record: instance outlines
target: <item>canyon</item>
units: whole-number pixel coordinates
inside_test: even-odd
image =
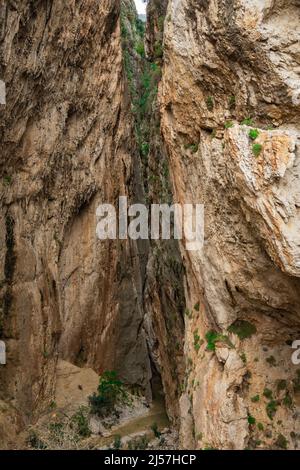
[[[138,17],[133,0],[92,0],[50,1],[0,0],[0,78],[6,85],[6,102],[0,99],[0,248],[0,340],[6,344],[6,364],[0,365],[0,449],[29,448],[28,434],[44,420],[87,403],[103,373],[113,370],[135,398],[146,427],[151,428],[151,401],[175,449],[298,449],[300,437],[300,368],[292,362],[293,342],[300,339],[300,21],[300,4],[295,0],[148,0],[146,25]],[[120,196],[126,196],[131,204],[203,204],[205,209],[205,238],[203,250],[187,251],[185,240],[99,240],[96,235],[96,209],[101,202],[116,205]],[[99,423],[92,419],[93,436],[100,435]],[[97,437],[92,449],[103,444]],[[91,439],[82,447],[90,448]]]

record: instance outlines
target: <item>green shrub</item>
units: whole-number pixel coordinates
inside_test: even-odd
[[[44,450],[48,447],[47,446],[39,437],[35,431],[31,431],[28,438],[28,442],[31,447],[38,450]]]
[[[164,26],[165,16],[160,16],[158,19],[158,28],[160,32],[163,32],[164,28]]]
[[[121,437],[120,435],[116,435],[114,439],[113,445],[113,449],[116,450],[120,450],[122,447],[122,442]]]
[[[187,144],[183,147],[186,148],[184,149],[191,150],[192,153],[196,153],[198,151],[199,145],[196,143],[190,143],[192,144]]]
[[[215,344],[218,339],[219,335],[218,333],[212,330],[208,332],[207,332],[205,336],[205,337],[207,341],[207,350],[211,351],[215,351]]]
[[[184,312],[186,316],[190,319],[193,318],[193,314],[192,313],[189,309],[185,309],[185,312]]]
[[[236,334],[239,338],[241,340],[243,340],[250,337],[257,332],[256,326],[247,321],[243,320],[238,320],[232,324],[228,329],[229,332]]]
[[[252,149],[253,154],[257,157],[259,156],[262,151],[263,147],[261,144],[255,143],[257,144],[253,144]]]
[[[226,121],[224,124],[225,129],[228,129],[233,127],[234,125],[235,124],[231,121]]]
[[[264,397],[266,397],[266,398],[271,400],[273,398],[273,394],[272,390],[271,390],[267,388],[265,388],[263,392]]]
[[[201,340],[199,334],[198,335],[198,330],[195,330],[194,333],[194,347],[196,351],[197,352],[198,352],[200,348],[203,343],[203,340]]]
[[[242,360],[245,365],[247,361],[247,358],[245,352],[243,352],[240,356],[240,357]]]
[[[241,125],[243,125],[252,126],[253,124],[253,119],[249,117],[247,118],[246,118],[241,121]]]
[[[262,423],[260,422],[258,422],[257,425],[257,427],[259,431],[263,431],[264,429],[264,427]]]
[[[194,331],[194,342],[198,342],[200,341],[200,337],[198,333],[198,329]]]
[[[216,343],[218,342],[222,342],[226,344],[229,348],[234,348],[233,344],[231,342],[228,337],[228,336],[221,334],[218,333],[213,330],[210,331],[205,334],[205,337],[208,343],[206,349],[209,351],[215,351]]]
[[[136,46],[135,49],[135,50],[140,56],[144,58],[145,56],[145,50],[144,43],[141,41],[139,41]]]
[[[147,158],[149,154],[150,148],[150,146],[148,142],[142,142],[140,145],[140,153],[141,157]]]
[[[151,430],[152,430],[154,435],[156,438],[160,438],[161,436],[161,432],[159,431],[157,423],[153,423],[152,427],[151,425]]]
[[[285,390],[287,387],[287,381],[283,379],[279,380],[277,382],[277,390],[280,391]]]
[[[283,403],[286,407],[291,408],[292,408],[293,402],[291,397],[289,393],[286,393],[286,394],[283,400]]]
[[[206,105],[208,110],[212,111],[214,107],[214,101],[212,97],[213,96],[208,96],[206,100]]]
[[[50,442],[54,442],[59,445],[66,439],[66,430],[65,423],[62,421],[54,421],[56,422],[51,422],[48,426],[49,436]]]
[[[200,302],[197,302],[194,306],[194,311],[195,309],[198,313],[200,309]]]
[[[156,59],[159,59],[163,57],[163,46],[161,41],[156,41],[154,45],[154,55]]]
[[[228,100],[229,108],[231,109],[235,107],[236,103],[236,98],[233,94],[232,96],[230,96]]]
[[[125,24],[124,20],[121,20],[121,36],[123,40],[127,39],[129,36],[129,32]]]
[[[266,406],[266,411],[268,416],[272,421],[277,411],[278,406],[278,402],[274,400],[271,400]]]
[[[145,33],[145,24],[140,18],[136,18],[136,29],[140,37],[143,37]]]
[[[286,438],[281,434],[279,434],[275,442],[275,445],[280,448],[286,450],[288,445],[288,442]]]
[[[98,389],[96,393],[89,397],[89,401],[91,408],[91,412],[99,416],[103,416],[113,411],[118,402],[124,402],[124,403],[128,401],[128,395],[124,388],[122,381],[118,380],[116,372],[112,371],[107,371],[100,377]]]
[[[254,425],[256,422],[256,420],[252,415],[248,414],[248,422],[250,425]]]
[[[12,182],[12,177],[8,175],[4,175],[3,177],[3,181],[4,185],[9,186]]]
[[[260,398],[260,396],[258,395],[256,395],[252,397],[251,400],[253,403],[259,402]]]
[[[250,133],[248,134],[251,140],[255,140],[259,135],[260,134],[258,130],[259,129],[252,129],[248,132]]]
[[[89,428],[88,415],[88,410],[85,406],[81,406],[76,413],[72,416],[71,420],[74,424],[76,426],[76,430],[79,435],[84,438],[88,437],[92,434]]]

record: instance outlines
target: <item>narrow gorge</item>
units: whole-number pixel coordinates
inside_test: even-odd
[[[6,359],[0,361],[0,449],[145,449],[296,450],[300,445],[300,5],[298,0],[148,0],[146,19],[138,14],[134,0],[0,0],[0,340]],[[201,250],[187,250],[187,239],[154,239],[150,237],[100,240],[97,236],[97,207],[102,204],[117,206],[122,195],[130,203],[144,206],[198,204],[204,205],[204,242]]]

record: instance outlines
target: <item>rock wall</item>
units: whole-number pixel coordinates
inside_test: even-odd
[[[0,448],[24,446],[14,434],[31,423],[51,404],[61,370],[56,363],[71,369],[100,372],[114,369],[126,384],[137,387],[150,399],[155,380],[161,380],[169,416],[180,429],[180,446],[192,449],[297,448],[299,444],[300,370],[291,362],[293,340],[300,339],[300,247],[299,54],[299,3],[295,0],[189,0],[149,1],[146,34],[137,18],[133,0],[41,1],[0,1],[0,79],[6,83],[7,97],[5,106],[0,99],[0,189],[0,339],[7,343],[7,365],[0,368]],[[203,251],[187,252],[184,243],[161,241],[100,241],[96,239],[96,208],[100,202],[117,204],[119,195],[128,195],[129,201],[148,203],[203,203],[205,207],[205,241]]]
[[[173,199],[167,157],[160,133],[160,115],[157,97],[158,86],[161,79],[162,57],[162,44],[166,2],[147,3],[147,23],[144,27],[132,13],[132,3],[125,0],[122,7],[122,41],[126,75],[131,101],[131,110],[135,124],[135,136],[139,152],[145,203],[150,210],[150,204],[171,204]],[[148,348],[152,366],[154,387],[157,380],[161,381],[168,414],[174,425],[178,425],[180,391],[184,376],[184,357],[183,350],[185,297],[184,292],[184,269],[178,243],[174,240],[150,240],[143,295],[144,313],[144,326],[146,333]],[[151,53],[147,46],[156,44]]]
[[[205,204],[205,243],[202,252],[188,252],[182,247],[186,270],[187,313],[185,327],[186,389],[181,398],[181,443],[183,447],[234,449],[253,448],[296,448],[299,444],[299,372],[291,360],[291,342],[300,337],[300,319],[299,240],[300,208],[299,178],[300,174],[299,89],[299,3],[295,1],[266,0],[262,1],[227,0],[219,1],[170,0],[165,21],[163,78],[160,94],[163,134],[169,157],[174,197],[177,202],[201,203]]]
[[[150,395],[151,368],[143,325],[143,288],[147,258],[147,246],[139,246],[134,242],[100,241],[96,239],[96,206],[102,202],[118,203],[118,195],[128,195],[129,199],[142,197],[142,188],[139,182],[139,164],[124,77],[120,32],[120,5],[118,1],[106,0],[33,2],[21,1],[1,2],[0,17],[0,77],[6,83],[7,103],[0,110],[1,148],[1,236],[1,337],[7,345],[7,366],[1,367],[0,396],[19,411],[25,424],[33,420],[52,401],[55,387],[57,357],[81,366],[91,367],[98,372],[114,369],[126,383],[139,386]]]

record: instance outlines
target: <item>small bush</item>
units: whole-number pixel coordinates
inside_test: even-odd
[[[151,430],[152,430],[154,435],[156,438],[160,438],[161,436],[161,432],[159,431],[157,423],[153,423],[152,427],[151,425]]]
[[[38,450],[44,450],[48,447],[47,446],[39,437],[35,431],[31,431],[29,435],[28,442],[31,447]]]
[[[71,421],[75,424],[77,433],[82,437],[85,438],[90,436],[91,432],[89,428],[88,416],[88,412],[89,412],[87,408],[83,406],[81,406],[76,413],[72,416]]]
[[[147,158],[149,154],[150,148],[150,146],[148,142],[142,142],[140,145],[140,153],[141,157]]]
[[[101,376],[99,381],[98,392],[89,397],[89,401],[91,408],[91,412],[99,416],[103,416],[108,414],[114,409],[118,402],[125,402],[128,400],[128,396],[121,381],[118,380],[116,372],[112,371],[107,371]]]
[[[260,431],[264,431],[264,427],[262,423],[260,422],[258,422],[257,425],[258,430]]]
[[[163,57],[163,46],[161,41],[156,41],[154,45],[154,55],[156,59],[159,59]]]
[[[229,108],[231,109],[235,108],[236,104],[236,97],[233,95],[229,97],[228,102]]]
[[[241,340],[243,340],[250,337],[257,332],[256,326],[247,321],[243,320],[237,320],[236,322],[231,325],[228,329],[229,332],[236,334],[239,338]]]
[[[208,110],[212,111],[214,107],[214,101],[212,97],[213,96],[208,96],[206,100],[206,105]]]
[[[188,309],[185,309],[184,313],[190,320],[193,316],[192,312]]]
[[[228,336],[221,334],[218,333],[213,330],[210,331],[205,334],[205,337],[208,343],[206,349],[209,351],[215,351],[217,341],[218,342],[222,342],[226,344],[230,349],[234,348],[233,344],[231,342],[228,337]]]
[[[114,439],[113,445],[113,449],[116,450],[120,450],[122,447],[122,442],[121,437],[122,436],[116,435]]]
[[[241,125],[243,125],[252,126],[253,124],[253,119],[249,117],[241,121]]]
[[[265,388],[263,392],[264,397],[266,397],[266,398],[271,400],[273,398],[273,394],[272,390],[271,390],[267,388]]]
[[[198,149],[198,144],[192,144],[190,147],[190,148],[192,152],[193,153],[197,153]]]
[[[260,398],[260,396],[258,395],[256,395],[252,397],[251,400],[254,404],[255,403],[259,402]]]
[[[278,379],[277,386],[277,390],[280,391],[285,390],[287,387],[287,381],[283,379],[279,380]]]
[[[288,445],[288,442],[286,438],[281,434],[279,434],[276,441],[275,440],[275,445],[280,448],[286,450]]]
[[[225,129],[228,129],[233,127],[234,125],[232,121],[226,121],[224,124]]]
[[[289,393],[286,393],[286,394],[283,400],[283,404],[288,408],[292,408],[293,402],[291,397]]]
[[[208,332],[207,332],[205,336],[205,337],[207,341],[207,350],[211,351],[215,351],[215,344],[218,339],[219,335],[218,333],[212,330]]]
[[[144,58],[145,56],[145,49],[144,44],[141,40],[140,42],[138,42],[135,48],[135,50],[140,56]]]
[[[252,415],[248,414],[248,422],[250,425],[254,425],[256,422],[256,420]]]
[[[274,400],[272,400],[267,404],[266,409],[266,411],[268,416],[272,421],[277,411],[278,406],[278,402]]]
[[[252,129],[248,132],[250,133],[248,134],[251,140],[255,140],[259,135],[260,134],[258,130],[256,129]]]
[[[261,144],[255,143],[257,144],[253,144],[252,149],[253,154],[257,157],[259,156],[262,151],[263,147]]]
[[[164,28],[164,26],[165,16],[160,16],[158,19],[157,24],[158,22],[158,27],[160,32],[163,32]]]
[[[193,153],[196,153],[197,152],[199,147],[197,143],[193,143],[191,144],[187,144],[183,147],[187,150],[189,150]]]
[[[140,18],[136,18],[136,29],[138,33],[141,37],[143,37],[145,33],[145,24]]]
[[[201,340],[199,334],[198,335],[198,330],[195,330],[194,333],[194,350],[195,348],[196,352],[198,352],[200,348],[203,343],[203,340]]]
[[[3,177],[3,181],[4,185],[9,186],[12,182],[12,177],[8,175],[6,175]]]
[[[247,359],[246,354],[243,352],[240,356],[240,357],[242,360],[245,365],[247,361]]]

